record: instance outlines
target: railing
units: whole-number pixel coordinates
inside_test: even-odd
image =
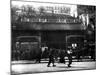
[[[49,23],[81,23],[79,20],[75,19],[48,19],[36,18],[23,18],[22,17],[21,22],[36,22]]]

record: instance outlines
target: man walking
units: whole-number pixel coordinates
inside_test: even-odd
[[[66,51],[62,50],[60,52],[60,63],[64,63],[65,65],[65,58],[64,60],[65,56],[65,52]]]
[[[51,48],[50,47],[49,56],[49,61],[47,67],[50,67],[51,62],[52,63],[54,68],[56,65],[54,65],[54,58],[55,50]]]
[[[72,63],[72,49],[70,47],[67,52],[68,60],[69,60],[68,67],[72,67],[70,66]]]

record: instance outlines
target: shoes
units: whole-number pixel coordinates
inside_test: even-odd
[[[68,67],[71,67],[69,64]]]
[[[56,65],[53,65],[53,67],[56,67]]]
[[[50,65],[47,65],[47,67],[50,67]],[[53,65],[53,67],[56,67],[56,65]]]
[[[50,67],[48,64],[47,67]]]

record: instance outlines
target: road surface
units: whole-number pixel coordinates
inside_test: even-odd
[[[67,66],[68,62],[65,63],[67,64],[59,63],[55,63],[56,67],[52,67],[52,65],[51,63],[51,67],[47,67],[47,63],[35,63],[37,64],[31,63],[16,63],[11,65],[11,71],[12,75],[19,74],[31,74],[45,72],[52,72],[57,71],[55,72],[62,71],[70,71],[81,70],[85,70],[96,69],[96,62],[94,61],[90,61],[92,62],[73,62],[71,66],[73,67],[68,68]]]

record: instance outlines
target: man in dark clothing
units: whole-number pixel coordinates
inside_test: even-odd
[[[65,65],[65,58],[64,60],[65,56],[65,51],[63,50],[61,50],[60,55],[60,63],[64,63]]]
[[[72,50],[70,48],[67,52],[68,60],[69,60],[68,67],[72,67],[70,66],[72,63]]]
[[[41,59],[42,55],[41,57],[42,53],[42,52],[41,48],[39,48],[39,52],[37,53],[36,60],[37,63],[41,63]]]
[[[53,48],[52,50],[50,47],[49,57],[49,61],[47,67],[50,67],[51,62],[52,63],[54,68],[56,65],[54,65],[54,56],[55,52]]]

